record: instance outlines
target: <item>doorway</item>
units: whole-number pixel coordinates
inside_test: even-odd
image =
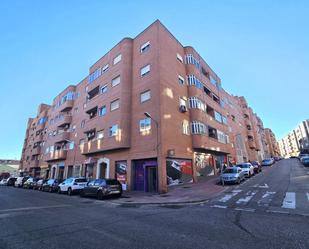
[[[106,176],[107,164],[104,162],[103,162],[99,164],[100,170],[99,168],[99,173],[98,178],[108,178],[108,176]]]
[[[147,192],[157,192],[157,167],[151,166],[147,167],[146,166],[147,178]]]

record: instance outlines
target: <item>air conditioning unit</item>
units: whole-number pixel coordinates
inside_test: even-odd
[[[184,105],[180,105],[179,110],[181,110],[179,111],[183,113],[187,112],[187,107]]]

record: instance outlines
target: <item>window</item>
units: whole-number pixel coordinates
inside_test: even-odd
[[[119,99],[112,101],[110,105],[110,110],[113,111],[119,108]]]
[[[113,63],[114,65],[120,62],[122,57],[122,55],[120,54],[114,58]]]
[[[100,130],[102,131],[98,131],[97,134],[97,139],[101,139],[104,138],[104,130]]]
[[[100,108],[99,109],[99,116],[104,116],[106,113],[106,106],[105,105]]]
[[[196,97],[189,97],[189,106],[190,108],[194,108],[199,109],[203,111],[206,111],[206,104],[202,101]]]
[[[186,135],[190,135],[190,133],[189,122],[186,120],[185,119],[182,123],[182,133]]]
[[[74,148],[74,141],[70,142],[68,148],[70,149],[68,150],[73,150]]]
[[[222,115],[218,112],[214,111],[215,116],[215,120],[218,122],[222,123]]]
[[[227,135],[224,133],[218,130],[217,131],[217,137],[219,142],[225,144],[227,144],[229,142],[228,135]]]
[[[106,85],[102,86],[100,91],[102,94],[107,92],[108,88],[108,87],[109,86]]]
[[[141,67],[140,73],[142,77],[149,73],[150,71],[150,64],[147,65],[142,68]]]
[[[222,122],[227,125],[227,117],[226,116],[222,116]]]
[[[141,103],[142,103],[151,99],[151,94],[150,90],[148,90],[140,94],[140,99]]]
[[[82,120],[81,123],[81,128],[84,128],[85,124],[85,120]]]
[[[149,50],[150,48],[150,41],[148,41],[142,45],[140,49],[140,52],[143,53]]]
[[[217,139],[217,130],[211,127],[209,127],[208,130],[209,137],[216,139]]]
[[[91,83],[95,80],[101,76],[101,68],[96,69],[93,73],[90,74],[88,79],[89,81],[89,83]]]
[[[199,89],[203,89],[204,85],[203,86],[203,82],[202,82],[198,79],[197,79],[195,75],[188,75],[187,78],[188,85],[192,86],[193,85],[199,88]]]
[[[98,95],[100,90],[99,86],[96,87],[90,91],[89,91],[87,96],[87,100],[90,100]]]
[[[200,69],[200,64],[198,60],[191,54],[189,54],[185,56],[186,65],[187,64],[191,64],[196,65],[194,66],[198,69]]]
[[[196,121],[192,121],[194,122],[191,122],[191,133],[194,134],[207,134],[207,127],[204,123]]]
[[[207,104],[206,110],[207,114],[211,116],[211,117],[215,117],[214,110],[213,108],[208,105]]]
[[[109,64],[106,64],[102,69],[102,74],[108,70],[109,66]]]
[[[217,82],[215,78],[214,77],[210,75],[210,80],[211,84],[215,85],[216,86],[217,86]]]
[[[118,125],[112,125],[114,126],[110,127],[109,132],[109,136],[116,136],[118,133]]]
[[[180,61],[182,63],[183,63],[183,59],[181,55],[180,55],[178,52],[176,56],[179,62]]]
[[[139,125],[140,132],[147,132],[151,130],[151,120],[150,118],[147,118],[140,120]]]
[[[180,111],[182,112],[186,112],[187,110],[186,105],[186,101],[185,97],[180,97],[179,99]]]
[[[116,85],[120,84],[120,75],[116,77],[112,80],[112,87],[116,86]]]
[[[75,107],[74,109],[74,113],[78,113],[78,109],[79,111],[78,107]]]
[[[185,84],[185,80],[182,76],[178,75],[178,80],[179,84],[184,85]]]

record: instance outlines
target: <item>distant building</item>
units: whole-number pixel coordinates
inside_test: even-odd
[[[298,126],[287,135],[285,137],[278,141],[280,148],[280,152],[283,157],[298,156],[300,152],[301,153],[309,153],[309,119],[302,121]]]

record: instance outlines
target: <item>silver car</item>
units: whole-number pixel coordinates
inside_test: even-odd
[[[238,164],[235,166],[241,168],[244,173],[246,177],[252,177],[250,176],[254,175],[254,168],[251,163],[240,163],[242,164]]]
[[[245,179],[245,173],[241,168],[237,167],[227,167],[223,172],[220,177],[222,183],[235,183],[240,184],[241,181]]]

